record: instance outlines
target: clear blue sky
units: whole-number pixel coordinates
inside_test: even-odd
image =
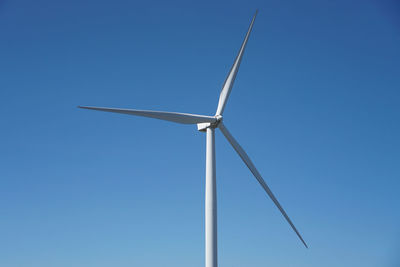
[[[19,1],[2,0],[0,6],[0,267],[106,267],[149,266],[198,267],[204,265],[204,201],[205,135],[197,131],[195,127],[136,117],[76,109],[77,104],[214,114],[221,86],[237,52],[254,11],[258,8],[259,12],[224,118],[226,125],[246,150],[310,246],[307,251],[222,135],[217,133],[217,163],[219,247],[219,266],[391,267],[400,266],[400,3],[394,0],[326,1],[133,1],[55,0]]]

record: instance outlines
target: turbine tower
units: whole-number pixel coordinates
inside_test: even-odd
[[[222,133],[249,169],[279,210],[306,248],[307,245],[281,205],[266,183],[245,151],[234,138],[223,123],[223,113],[234,82],[256,17],[257,11],[255,12],[246,35],[235,60],[225,81],[220,94],[217,110],[214,116],[199,115],[193,114],[160,111],[140,110],[112,108],[83,106],[79,106],[79,108],[132,115],[146,117],[163,120],[184,124],[196,124],[199,131],[206,132],[206,161],[205,218],[205,267],[217,267],[217,211],[216,188],[216,173],[215,150],[215,129],[220,129]]]

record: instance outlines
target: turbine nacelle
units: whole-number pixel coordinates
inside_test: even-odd
[[[197,126],[198,131],[205,132],[206,132],[206,129],[211,127],[212,128],[217,128],[220,122],[222,122],[223,118],[222,115],[216,115],[213,117],[217,120],[215,122],[211,123],[198,123]]]

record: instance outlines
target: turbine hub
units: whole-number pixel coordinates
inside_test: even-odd
[[[219,123],[223,120],[223,119],[222,115],[215,115],[216,121],[217,122],[211,123],[198,123],[197,126],[198,130],[202,132],[205,132],[207,128],[217,128]]]

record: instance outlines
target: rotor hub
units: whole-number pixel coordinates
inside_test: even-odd
[[[198,123],[197,126],[198,130],[204,132],[205,132],[207,128],[217,128],[220,122],[221,123],[223,119],[223,116],[221,115],[216,115],[214,116],[216,120],[216,121],[212,123]]]

